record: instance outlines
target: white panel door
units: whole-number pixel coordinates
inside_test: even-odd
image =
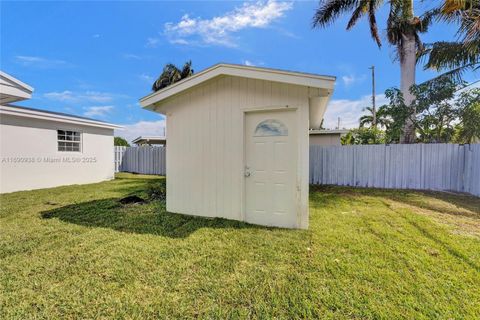
[[[284,227],[297,227],[296,206],[296,164],[298,153],[297,143],[296,116],[295,110],[283,111],[252,112],[246,113],[245,122],[245,189],[245,217],[247,222],[262,225]]]

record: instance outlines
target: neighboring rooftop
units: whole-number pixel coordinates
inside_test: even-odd
[[[309,134],[312,135],[332,135],[334,134],[339,135],[337,134],[343,135],[348,133],[350,131],[347,129],[323,129],[319,130],[311,129],[313,130],[309,130]]]
[[[132,143],[139,145],[147,144],[150,145],[165,145],[166,143],[166,137],[164,136],[140,136],[131,141],[133,142]]]

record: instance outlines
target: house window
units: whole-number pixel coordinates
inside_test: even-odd
[[[57,130],[58,151],[66,152],[70,151],[71,152],[80,152],[81,150],[81,136],[80,132],[72,131],[61,130]]]
[[[258,124],[255,130],[254,136],[258,137],[263,136],[288,136],[288,130],[286,126],[281,122],[277,120],[273,119],[269,119],[263,121]]]

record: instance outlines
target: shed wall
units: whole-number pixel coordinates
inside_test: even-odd
[[[299,135],[298,146],[299,150],[297,191],[299,227],[308,227],[308,96],[320,94],[318,90],[306,87],[238,77],[225,76],[213,79],[178,96],[170,99],[161,109],[167,116],[168,137],[167,168],[167,209],[172,212],[203,216],[211,216],[240,220],[244,220],[243,211],[244,175],[244,112],[248,109],[260,109],[279,108],[287,106],[297,108],[297,114]]]
[[[114,178],[113,129],[108,129],[70,124],[54,121],[41,120],[8,115],[2,115],[0,119],[0,193],[43,188],[74,184],[83,184],[97,182]],[[78,131],[82,132],[82,152],[58,152],[57,147],[57,129]]]

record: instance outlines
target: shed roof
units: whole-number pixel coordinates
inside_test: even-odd
[[[309,73],[297,72],[276,69],[256,67],[241,65],[220,63],[215,65],[174,84],[144,97],[140,100],[140,104],[147,109],[153,109],[154,105],[168,98],[192,87],[218,76],[225,75],[265,80],[324,89],[329,90],[328,94],[333,90],[336,77]]]
[[[13,105],[7,104],[9,105],[0,105],[0,114],[5,114],[23,117],[39,119],[71,123],[88,126],[101,127],[103,128],[118,129],[123,127],[117,125],[106,122],[99,120],[78,116],[65,113],[50,111],[27,107]]]

